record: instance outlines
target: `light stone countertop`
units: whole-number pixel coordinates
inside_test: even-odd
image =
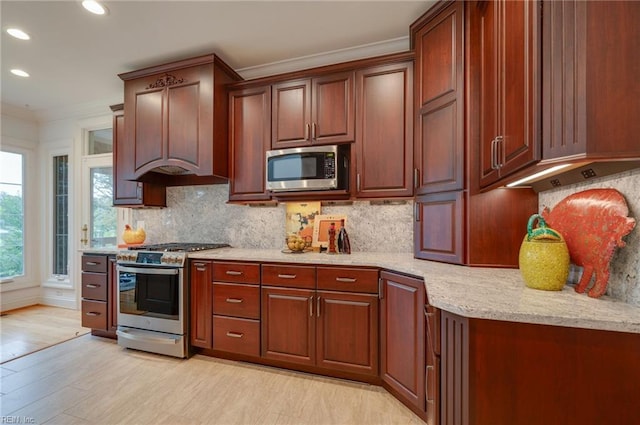
[[[545,291],[526,288],[518,269],[511,269],[467,267],[414,259],[412,253],[371,253],[357,252],[350,255],[333,255],[316,253],[290,254],[275,250],[224,248],[188,254],[190,259],[202,259],[309,264],[319,265],[372,266],[424,278],[429,302],[436,307],[465,317],[593,329],[640,333],[640,308],[605,296],[598,299],[589,298],[586,294],[579,294],[569,285],[561,291]]]

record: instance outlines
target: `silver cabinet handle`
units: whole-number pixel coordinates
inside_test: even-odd
[[[226,298],[226,302],[229,303],[234,303],[238,304],[243,302],[243,299],[233,298]]]
[[[298,276],[294,274],[278,274],[278,277],[282,279],[294,279]]]
[[[228,275],[234,276],[238,276],[242,275],[242,272],[240,271],[231,270],[227,270],[225,273]]]
[[[496,139],[496,163],[497,169],[501,169],[504,164],[504,157],[503,153],[504,149],[504,136],[498,136]]]
[[[202,272],[206,271],[206,268],[204,267],[196,267],[196,270]]]
[[[383,294],[383,279],[380,277],[379,276],[378,283],[378,293],[379,299],[383,299],[384,295]]]
[[[356,278],[340,277],[336,277],[335,280],[339,282],[352,283],[356,282],[357,280]]]
[[[420,172],[418,168],[414,168],[414,188],[418,188],[419,186],[419,181],[420,179],[419,174]]]
[[[312,318],[313,316],[313,297],[312,295],[309,299],[309,313]]]
[[[91,266],[97,266],[99,263],[91,261],[89,261],[85,263],[86,265]]]
[[[356,192],[360,192],[361,185],[361,181],[360,174],[359,172],[356,176]]]
[[[310,126],[310,125],[308,122],[305,126],[305,134],[304,138],[305,140],[309,140]]]
[[[496,139],[494,138],[491,142],[490,152],[491,160],[491,169],[497,169],[496,158]]]
[[[312,139],[315,140],[317,135],[317,124],[314,122],[312,125]]]
[[[429,377],[432,372],[434,368],[433,366],[427,364],[426,369],[425,389],[425,391],[426,399],[430,401],[433,400],[433,395],[430,396],[428,389],[429,389]]]
[[[414,220],[417,222],[419,222],[421,218],[420,215],[420,202],[415,202],[414,207]]]
[[[86,284],[85,287],[93,289],[100,287],[100,285],[90,284]]]
[[[317,317],[320,317],[320,312],[321,298],[322,297],[318,296],[316,302],[316,309]]]
[[[90,316],[99,316],[102,314],[98,312],[86,312],[85,315]]]
[[[230,331],[226,333],[226,336],[236,338],[242,338],[244,334],[243,333],[239,333]]]

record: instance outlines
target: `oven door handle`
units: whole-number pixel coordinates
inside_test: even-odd
[[[133,334],[126,331],[120,330],[116,330],[116,336],[136,341],[152,343],[157,343],[171,345],[177,344],[179,340],[178,338],[166,337],[152,337],[140,335]]]
[[[138,268],[118,266],[118,271],[124,272],[144,274],[153,275],[175,275],[179,274],[179,270],[176,268],[169,269],[159,268]]]

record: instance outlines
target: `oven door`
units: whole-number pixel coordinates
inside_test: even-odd
[[[186,333],[185,318],[185,301],[183,268],[163,268],[156,266],[141,266],[133,267],[117,265],[118,279],[118,325],[152,331],[183,335]]]

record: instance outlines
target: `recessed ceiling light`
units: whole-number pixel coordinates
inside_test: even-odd
[[[11,69],[11,73],[17,76],[24,77],[29,77],[30,75],[26,72],[20,69]]]
[[[99,15],[103,15],[107,13],[107,8],[102,5],[98,2],[94,0],[86,0],[82,1],[82,6],[87,10],[92,13]]]
[[[8,30],[7,28],[7,33],[16,38],[23,40],[29,40],[30,36],[25,32],[17,28],[9,28]]]

